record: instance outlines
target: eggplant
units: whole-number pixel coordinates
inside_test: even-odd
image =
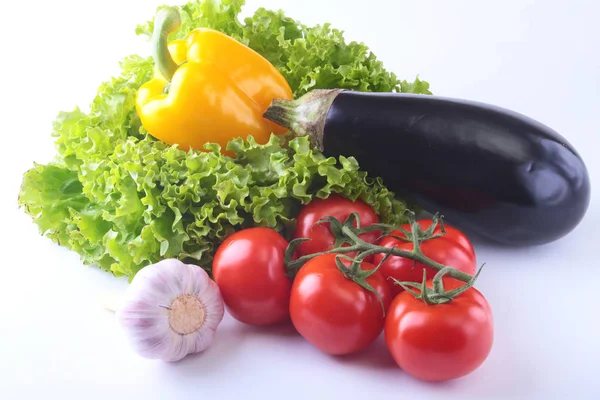
[[[432,213],[440,212],[447,222],[455,227],[476,233],[495,242],[516,246],[540,245],[557,240],[572,231],[584,217],[590,202],[590,181],[584,161],[571,144],[554,130],[524,115],[502,108],[478,102],[437,96],[396,93],[374,93],[334,89],[330,90],[314,90],[295,100],[275,99],[265,113],[264,117],[288,129],[296,136],[307,135],[324,155],[353,157],[370,176],[381,178],[386,186],[398,195]]]

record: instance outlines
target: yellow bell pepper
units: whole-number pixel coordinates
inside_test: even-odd
[[[183,150],[193,149],[204,150],[204,145],[209,142],[221,144],[222,153],[229,154],[225,149],[227,142],[234,138],[252,135],[257,142],[263,144],[268,141],[271,133],[280,134],[287,130],[261,116],[274,98],[292,99],[292,92],[286,80],[273,65],[255,51],[221,32],[206,28],[200,28],[191,32],[185,40],[167,41],[168,35],[180,27],[180,17],[176,7],[163,8],[156,16],[153,40],[154,44],[154,56],[159,74],[139,88],[136,100],[136,109],[143,125],[150,135],[171,145],[176,144]]]

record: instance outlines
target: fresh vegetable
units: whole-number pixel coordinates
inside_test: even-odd
[[[218,285],[221,291],[228,310],[233,317],[244,323],[252,325],[271,325],[289,319],[290,292],[292,284],[286,273],[284,262],[284,253],[289,244],[280,234],[269,228],[258,227],[241,230],[228,237],[218,249],[215,255],[212,269],[215,281]]]
[[[445,279],[452,282],[451,278],[464,282],[471,282],[473,276],[449,265],[442,264],[426,256],[421,249],[421,243],[437,238],[440,234],[434,233],[434,227],[423,232],[413,212],[406,211],[407,217],[410,223],[412,232],[421,232],[417,235],[408,234],[412,244],[410,250],[394,246],[384,247],[377,243],[368,243],[359,237],[364,230],[358,222],[359,217],[358,213],[353,213],[343,222],[332,216],[324,217],[321,222],[328,223],[335,238],[336,246],[324,252],[298,256],[296,250],[298,246],[307,241],[307,238],[297,238],[292,240],[286,252],[285,263],[288,276],[294,277],[303,266],[311,260],[322,255],[341,254],[348,259],[348,254],[354,254],[353,259],[358,260],[365,260],[371,262],[376,256],[378,260],[378,268],[392,256],[401,257],[426,266],[438,272],[444,270]],[[374,224],[367,228],[382,230],[384,238],[397,229],[394,225],[384,224]],[[435,215],[434,219],[438,221],[442,218]]]
[[[329,250],[340,245],[336,240],[331,230],[330,224],[321,221],[322,218],[329,217],[333,217],[339,220],[345,220],[353,213],[359,214],[361,227],[369,226],[373,224],[379,223],[379,219],[373,208],[367,204],[359,200],[353,201],[338,195],[333,195],[325,199],[315,199],[301,209],[296,219],[297,223],[292,239],[303,238],[310,239],[300,244],[296,250],[296,255],[301,256],[322,252]],[[380,231],[369,231],[358,236],[367,242],[372,243],[376,242],[380,234]]]
[[[290,315],[294,326],[304,338],[321,351],[334,355],[343,355],[358,352],[374,341],[381,334],[384,324],[385,311],[391,302],[391,294],[385,279],[375,270],[375,266],[366,262],[350,264],[348,261],[335,254],[327,254],[313,258],[300,269],[293,282],[290,303]]]
[[[414,238],[420,243],[420,252],[429,258],[439,263],[447,265],[474,276],[477,267],[475,253],[471,243],[464,233],[453,227],[439,223],[437,217],[430,219],[424,219],[417,221],[417,225],[405,224],[381,240],[378,244],[385,248],[394,248],[410,251],[414,249]],[[392,256],[384,260],[386,254],[380,253],[373,256],[373,264],[381,264],[379,271],[386,279],[394,296],[405,290],[399,285],[394,280],[418,282],[423,276],[423,269],[426,269],[427,276],[433,277],[437,271],[432,268],[404,257]],[[446,285],[462,285],[462,283],[448,276],[444,277]]]
[[[119,324],[127,335],[128,339],[136,353],[143,357],[168,361],[177,361],[189,354],[201,352],[211,345],[216,331],[224,316],[224,304],[218,287],[203,269],[172,259],[167,259],[147,267],[136,276],[128,287],[122,304],[116,308],[115,312]]]
[[[416,285],[405,286],[407,290],[395,297],[389,308],[384,331],[387,347],[399,367],[412,376],[425,381],[440,381],[458,378],[467,375],[479,367],[489,355],[493,342],[493,318],[490,306],[484,296],[472,286],[474,279],[468,284],[447,292],[443,286],[443,272],[439,272],[432,281],[424,280],[419,290],[412,290]]]
[[[458,229],[468,229],[495,241],[518,246],[542,244],[557,240],[574,229],[585,215],[590,201],[590,181],[585,164],[574,148],[554,130],[522,115],[500,108],[475,102],[432,96],[419,96],[395,93],[375,94],[337,89],[312,92],[297,100],[276,100],[265,114],[267,118],[294,131],[297,136],[307,136],[327,156],[354,156],[361,166],[371,174],[382,178],[388,187],[429,211],[442,213]]]
[[[325,198],[335,192],[353,200],[359,198],[374,208],[382,221],[396,224],[403,223],[405,204],[383,186],[381,181],[361,170],[353,157],[326,158],[317,150],[309,147],[307,138],[296,138],[284,146],[287,139],[274,136],[263,146],[250,137],[246,140],[234,139],[227,146],[235,155],[235,160],[222,155],[215,145],[207,152],[193,150],[186,152],[155,139],[146,133],[135,110],[135,101],[139,87],[154,77],[153,59],[131,56],[123,60],[121,75],[102,84],[88,111],[78,109],[60,114],[53,127],[58,153],[55,161],[46,165],[37,164],[25,173],[19,196],[19,203],[39,227],[41,233],[79,254],[84,264],[96,265],[118,276],[133,276],[142,268],[165,258],[175,258],[204,267],[209,271],[214,251],[225,237],[237,230],[256,225],[270,227],[286,234],[284,228],[292,225],[300,207],[315,198]],[[425,87],[399,81],[362,43],[345,41],[341,31],[331,29],[328,24],[307,27],[279,12],[260,9],[241,22],[238,17],[244,2],[240,0],[216,1],[189,2],[180,8],[182,24],[172,39],[184,39],[194,28],[203,27],[218,30],[247,45],[264,57],[280,71],[289,83],[296,97],[313,88],[343,87],[363,91],[426,91]],[[153,21],[138,27],[139,34],[152,35]]]
[[[223,33],[209,28],[198,28],[192,31],[186,39],[179,39],[168,43],[168,35],[177,30],[181,24],[180,13],[176,7],[167,7],[160,10],[156,17],[153,36],[156,65],[161,74],[140,87],[137,96],[136,107],[144,128],[153,136],[170,144],[178,144],[181,149],[203,149],[206,143],[218,143],[223,151],[230,140],[239,137],[246,138],[250,135],[260,144],[268,143],[272,131],[282,135],[286,130],[263,118],[263,114],[274,97],[292,99],[292,91],[285,79],[277,69],[258,53]]]

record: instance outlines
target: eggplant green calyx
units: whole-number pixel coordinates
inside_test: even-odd
[[[294,136],[308,136],[311,144],[321,151],[324,151],[323,139],[325,122],[330,108],[335,98],[345,89],[315,89],[294,100],[280,99],[274,99],[263,115],[263,117],[281,126],[290,130]]]

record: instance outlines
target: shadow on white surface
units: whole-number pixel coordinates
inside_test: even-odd
[[[395,373],[402,373],[390,354],[386,346],[383,333],[378,339],[365,349],[357,353],[352,354],[340,357],[331,357],[335,363],[341,364],[342,366],[357,369],[388,371]]]

